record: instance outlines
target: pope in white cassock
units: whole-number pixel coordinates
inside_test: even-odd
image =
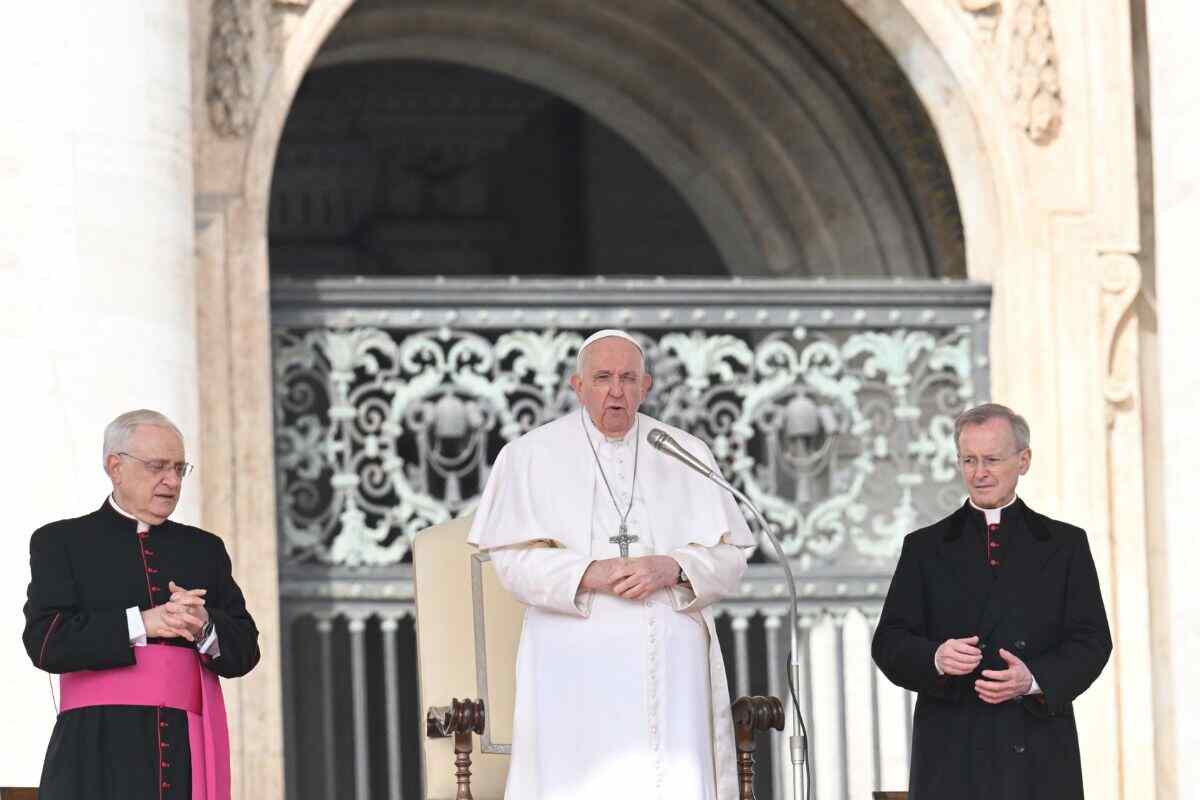
[[[583,342],[571,384],[583,408],[535,429],[504,447],[498,456],[473,521],[468,541],[489,552],[501,583],[527,607],[519,646],[512,755],[506,788],[506,800],[635,800],[665,798],[736,800],[738,794],[728,688],[710,605],[736,590],[754,541],[732,497],[715,485],[644,441],[651,428],[660,427],[715,469],[710,450],[697,437],[637,413],[651,384],[640,345],[625,332],[605,329]]]

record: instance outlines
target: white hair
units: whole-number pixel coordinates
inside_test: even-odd
[[[629,334],[623,331],[614,329],[607,329],[594,333],[585,340],[577,352],[576,359],[576,374],[582,377],[584,373],[585,351],[593,344],[606,338],[618,338],[627,341],[633,345],[639,354],[642,372],[646,373],[646,365],[645,354],[641,344]]]
[[[107,469],[107,457],[127,450],[129,441],[138,426],[145,425],[167,428],[171,430],[183,441],[183,435],[177,426],[167,417],[159,412],[147,409],[138,409],[120,414],[106,426],[103,439],[103,464]]]

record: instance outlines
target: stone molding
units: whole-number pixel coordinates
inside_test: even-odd
[[[251,44],[255,34],[250,0],[213,0],[207,67],[206,97],[211,125],[218,135],[231,138],[244,136],[250,129],[253,118],[253,65],[251,53]]]
[[[1009,58],[1009,88],[1018,126],[1035,144],[1044,145],[1054,140],[1058,133],[1062,122],[1062,105],[1058,55],[1051,24],[1050,10],[1045,0],[1020,0],[1012,12]]]
[[[959,0],[962,9],[972,14],[976,25],[976,32],[980,39],[987,42],[993,42],[1002,10],[1001,0]]]
[[[1004,85],[1014,112],[1016,124],[1034,144],[1045,145],[1057,138],[1062,122],[1062,100],[1058,50],[1055,42],[1047,0],[1017,0],[1007,13],[1009,34],[1008,65]],[[960,8],[971,15],[975,24],[977,38],[986,45],[993,45],[1002,19],[1005,15],[1002,0],[959,0]]]
[[[1130,352],[1122,346],[1125,336],[1137,336],[1133,307],[1141,290],[1142,272],[1136,256],[1130,253],[1106,252],[1100,254],[1103,321],[1102,344],[1105,356],[1104,396],[1106,401],[1106,422],[1111,429],[1116,413],[1130,410],[1136,394],[1139,375],[1139,367],[1135,352],[1130,359]]]

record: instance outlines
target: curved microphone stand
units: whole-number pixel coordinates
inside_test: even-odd
[[[731,484],[720,474],[684,448],[662,429],[656,428],[648,432],[647,441],[652,447],[675,458],[729,492],[753,512],[762,533],[770,542],[785,573],[790,594],[789,613],[790,642],[789,687],[792,698],[792,704],[800,732],[788,737],[792,766],[793,797],[808,800],[808,784],[803,775],[808,763],[808,744],[806,730],[799,708],[796,692],[799,685],[798,610],[798,599],[795,579],[788,559],[782,549],[781,545],[761,511],[746,495]]]

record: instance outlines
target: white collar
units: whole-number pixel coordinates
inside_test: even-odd
[[[978,507],[968,496],[968,501],[971,507],[984,514],[987,525],[999,524],[1004,509],[1009,507],[1015,503],[1017,499],[1015,492],[1013,497],[1009,502],[1002,506],[995,508],[990,508],[986,509]]]
[[[606,444],[612,447],[626,447],[632,445],[639,429],[639,422],[640,414],[635,412],[635,423],[626,433],[619,437],[610,437],[599,430],[585,409],[581,408],[580,414],[585,421],[585,431],[589,438],[595,445]]]
[[[137,522],[137,532],[142,533],[149,530],[150,525],[124,510],[117,502],[114,495],[110,494],[108,500],[113,509],[121,515]]]

